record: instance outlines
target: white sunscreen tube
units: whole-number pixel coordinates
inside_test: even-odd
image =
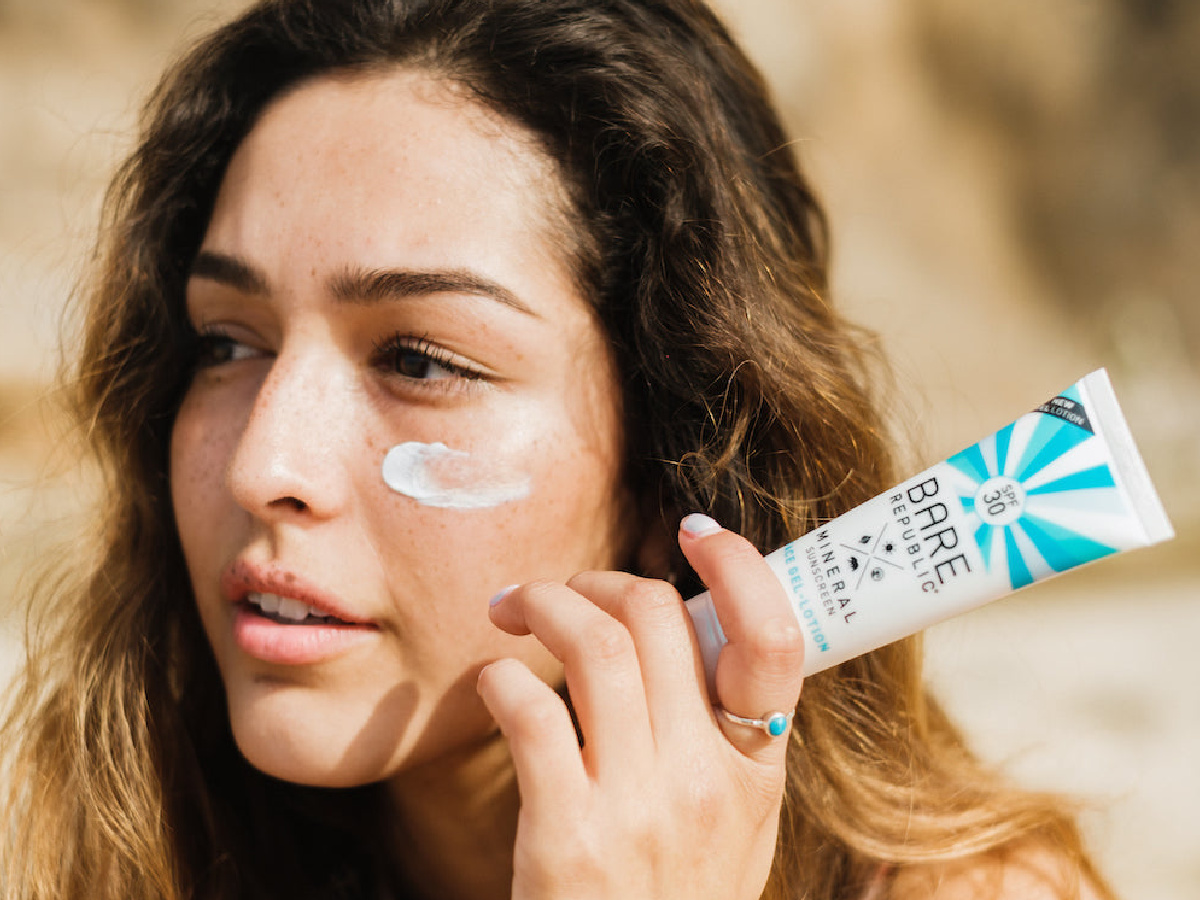
[[[1174,534],[1118,405],[1104,369],[1089,374],[1056,397],[991,436],[855,508],[769,555],[766,561],[786,589],[805,637],[805,676],[826,669],[1068,569],[1126,550],[1167,540]],[[726,641],[708,592],[687,601],[711,685],[718,653]]]

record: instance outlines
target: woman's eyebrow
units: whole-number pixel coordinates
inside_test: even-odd
[[[263,295],[269,293],[269,286],[266,278],[259,270],[240,258],[215,251],[200,250],[191,267],[189,278],[200,278],[226,285],[246,294]]]
[[[412,270],[406,269],[349,269],[335,276],[330,282],[330,293],[338,300],[351,303],[369,303],[442,293],[470,294],[491,299],[531,317],[540,318],[538,314],[505,286],[469,270],[459,269]]]
[[[370,303],[443,293],[463,293],[489,298],[533,318],[541,317],[510,290],[497,282],[465,269],[410,270],[406,269],[348,269],[330,279],[329,292],[336,300],[349,303]],[[250,295],[265,295],[271,292],[268,280],[261,271],[240,257],[216,251],[202,250],[197,254],[188,277],[210,280]]]

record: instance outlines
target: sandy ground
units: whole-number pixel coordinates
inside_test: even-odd
[[[1141,567],[1125,571],[1114,561],[1027,591],[930,630],[927,643],[930,679],[950,710],[964,726],[975,750],[1028,785],[1072,794],[1084,803],[1083,823],[1090,845],[1121,897],[1149,900],[1200,897],[1200,806],[1197,802],[1197,767],[1200,762],[1200,659],[1195,642],[1200,629],[1200,570],[1149,579]],[[1144,559],[1153,560],[1159,551],[1146,549]]]

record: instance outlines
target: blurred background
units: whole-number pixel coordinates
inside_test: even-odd
[[[1094,565],[938,627],[929,632],[929,676],[980,752],[1027,784],[1069,791],[1084,800],[1087,837],[1121,896],[1157,900],[1200,896],[1200,313],[1200,5],[1190,0],[1016,0],[987,4],[945,0],[720,0],[716,5],[767,74],[833,222],[835,293],[854,317],[876,329],[896,366],[895,413],[914,471],[988,434],[1099,366],[1106,366],[1179,535],[1172,543]],[[86,264],[106,177],[130,145],[139,102],[166,61],[195,36],[245,4],[242,0],[0,0],[0,667],[12,667],[19,655],[19,624],[10,612],[32,567],[60,549],[87,481],[72,464],[50,393],[66,303]]]

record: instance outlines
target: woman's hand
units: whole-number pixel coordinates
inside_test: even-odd
[[[510,634],[534,634],[564,665],[566,681],[584,741],[581,749],[567,709],[557,693],[516,660],[501,660],[483,669],[478,691],[509,741],[522,798],[514,860],[513,897],[522,900],[608,898],[752,900],[759,897],[769,874],[777,835],[787,740],[715,714],[714,703],[748,718],[795,708],[802,681],[803,639],[784,592],[759,553],[746,541],[703,516],[689,516],[679,530],[680,547],[708,587],[728,641],[717,662],[716,697],[709,697],[689,616],[677,592],[669,584],[615,572],[584,572],[564,584],[533,583],[517,587],[492,606],[492,621]]]

